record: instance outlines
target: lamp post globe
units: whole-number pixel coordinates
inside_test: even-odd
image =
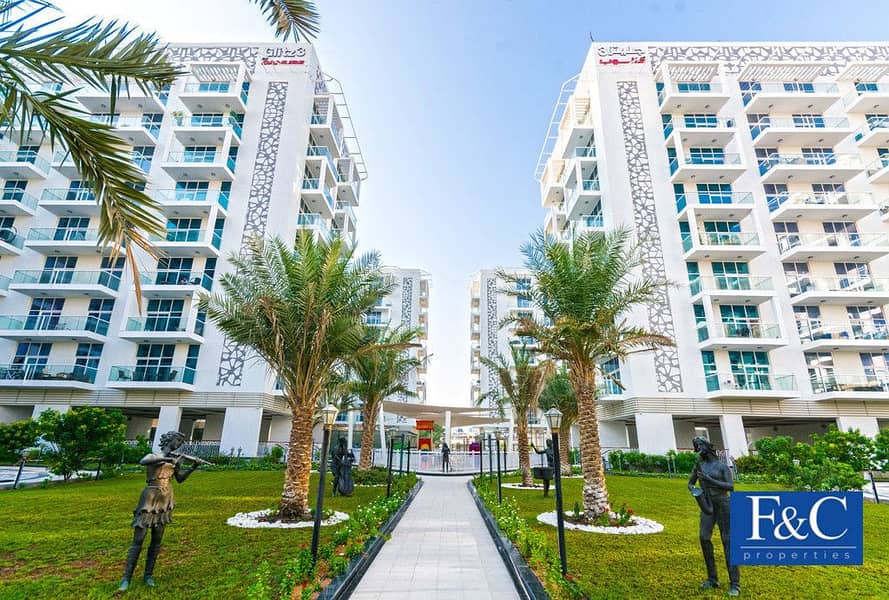
[[[545,416],[548,422],[551,432],[558,432],[561,426],[562,419],[563,413],[554,407],[545,412]]]
[[[338,413],[338,408],[334,405],[329,403],[321,410],[323,422],[326,428],[332,427],[337,417]]]

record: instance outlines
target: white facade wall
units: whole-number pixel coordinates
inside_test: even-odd
[[[243,349],[230,345],[209,322],[201,329],[196,308],[197,295],[230,269],[227,260],[251,233],[293,240],[298,229],[309,228],[319,235],[339,234],[355,240],[355,214],[364,166],[338,84],[323,74],[312,46],[304,44],[260,44],[252,45],[173,45],[172,54],[188,72],[166,92],[150,96],[135,92],[119,99],[113,124],[123,141],[154,157],[143,164],[148,176],[147,193],[158,200],[165,219],[195,218],[194,223],[175,222],[179,230],[157,244],[172,260],[192,260],[189,268],[163,264],[143,254],[136,259],[142,272],[145,307],[139,316],[131,273],[127,269],[88,275],[102,269],[103,252],[90,241],[99,222],[95,203],[75,190],[79,176],[71,166],[54,159],[47,140],[33,139],[39,160],[21,160],[23,149],[7,142],[0,163],[0,187],[9,188],[12,181],[26,181],[25,195],[5,191],[0,202],[0,217],[14,218],[0,244],[0,314],[6,316],[0,327],[0,415],[18,414],[15,407],[95,405],[120,408],[132,419],[132,432],[144,432],[144,419],[160,420],[162,428],[203,426],[204,441],[228,437],[247,456],[254,455],[272,417],[290,413],[274,390],[274,378]],[[76,97],[95,118],[107,120],[108,102],[98,91],[82,90]],[[49,298],[61,298],[61,313],[28,320],[8,316],[33,314],[37,303]],[[146,322],[144,316],[162,314],[162,302],[182,301],[182,322],[171,318]],[[137,352],[145,343],[172,346],[172,359],[152,357],[153,363]],[[74,276],[60,274],[46,261],[75,255]],[[90,314],[90,303],[102,298],[114,303],[108,315]],[[102,347],[96,363],[78,355],[86,342]],[[47,355],[36,345],[25,360],[23,343],[52,344]],[[186,183],[207,188],[198,192],[172,191]],[[245,410],[251,411],[249,419],[234,419]],[[28,197],[36,199],[36,206],[26,206]]]
[[[385,267],[385,272],[392,280],[395,286],[391,294],[382,300],[378,309],[381,321],[390,327],[417,328],[421,329],[421,336],[419,340],[420,348],[413,349],[409,352],[418,358],[425,359],[429,354],[428,348],[429,290],[431,279],[428,273],[419,269],[392,267]],[[426,403],[426,389],[425,384],[426,368],[422,367],[411,373],[407,381],[407,388],[418,396],[417,397],[399,396],[393,400]]]
[[[538,167],[546,231],[568,241],[580,230],[629,226],[643,246],[644,263],[639,276],[679,282],[654,304],[634,314],[633,319],[676,340],[676,349],[633,355],[620,367],[624,393],[600,402],[599,415],[606,422],[628,426],[629,444],[660,452],[690,446],[690,436],[706,432],[738,457],[757,436],[787,431],[803,438],[831,423],[855,426],[872,435],[889,414],[889,341],[885,318],[889,305],[889,159],[889,118],[889,44],[781,44],[640,43],[592,45],[581,73],[564,86]],[[742,319],[723,317],[723,306],[751,307],[758,309]],[[726,276],[725,263],[745,263],[746,274]],[[676,434],[648,436],[672,420]],[[853,312],[867,312],[866,321],[854,318]]]

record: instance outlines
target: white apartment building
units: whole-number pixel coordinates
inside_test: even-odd
[[[112,115],[107,94],[87,87],[76,93],[77,100],[97,121],[110,122],[121,139],[132,147],[134,162],[148,174],[147,192],[158,201],[169,231],[155,242],[163,258],[138,257],[145,309],[139,314],[131,273],[96,245],[98,210],[90,190],[62,150],[53,155],[38,126],[20,146],[16,131],[6,138],[0,159],[0,420],[9,421],[36,415],[45,409],[87,405],[119,408],[128,418],[128,437],[176,428],[195,440],[216,440],[223,452],[239,451],[247,457],[261,452],[266,440],[288,440],[290,412],[275,389],[275,377],[244,348],[227,341],[196,308],[199,292],[214,291],[214,281],[230,268],[227,260],[252,233],[294,239],[299,229],[309,228],[326,237],[334,231],[353,242],[361,182],[367,174],[339,83],[323,74],[313,48],[305,44],[171,46],[172,57],[188,71],[169,88],[152,93],[122,92]]]
[[[537,167],[547,232],[569,241],[578,231],[626,226],[633,229],[643,248],[644,264],[639,275],[678,283],[634,318],[675,340],[677,346],[634,356],[618,366],[623,389],[599,397],[602,443],[606,447],[634,447],[649,453],[690,447],[693,435],[705,434],[736,456],[745,454],[754,438],[782,433],[802,439],[833,424],[872,435],[889,424],[889,334],[886,323],[889,293],[889,44],[773,43],[593,43],[581,72],[563,86]]]
[[[387,267],[383,269],[396,285],[391,294],[380,301],[379,305],[368,317],[368,323],[388,327],[417,328],[422,332],[418,342],[420,347],[409,351],[412,356],[424,361],[422,366],[409,375],[406,386],[411,392],[418,394],[416,398],[400,394],[394,400],[421,403],[426,403],[426,385],[425,381],[427,370],[425,362],[428,356],[429,296],[431,281],[430,275],[423,270],[394,267]]]

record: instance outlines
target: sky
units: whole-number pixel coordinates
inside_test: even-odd
[[[862,41],[886,40],[887,0],[860,0],[849,8],[828,0],[664,1],[602,0],[561,1],[553,0],[320,0],[321,32],[315,43],[324,70],[342,83],[370,173],[363,186],[358,226],[360,249],[379,249],[386,264],[423,269],[431,273],[428,397],[429,404],[465,404],[470,401],[469,280],[478,269],[521,265],[520,244],[544,222],[537,183],[532,176],[560,85],[580,70],[592,37],[600,41]],[[273,33],[250,0],[54,0],[71,17],[121,18],[157,33],[167,42],[274,42]]]

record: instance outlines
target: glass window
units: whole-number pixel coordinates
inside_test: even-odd
[[[151,299],[148,303],[146,313],[146,320],[145,327],[146,331],[162,331],[166,332],[183,330],[182,323],[182,317],[184,300],[180,299]]]
[[[136,381],[169,381],[175,379],[175,373],[170,369],[175,351],[175,344],[140,344],[137,348],[137,362],[134,377]]]
[[[89,383],[94,383],[98,369],[100,359],[103,349],[103,344],[80,343],[77,347],[75,358],[75,367],[74,371],[75,377],[80,378]]]
[[[725,160],[725,153],[723,148],[715,147],[693,147],[689,149],[689,155],[691,164],[724,164]]]
[[[711,351],[702,351],[701,356],[704,370],[706,387],[708,391],[715,391],[719,390],[719,381],[715,356],[715,353]]]

